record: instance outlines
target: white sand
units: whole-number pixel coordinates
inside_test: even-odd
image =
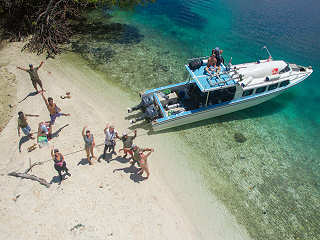
[[[0,135],[0,150],[2,157],[0,164],[0,239],[89,239],[172,239],[250,239],[245,231],[217,200],[207,194],[201,183],[201,179],[187,167],[184,160],[187,156],[197,158],[183,148],[174,135],[169,133],[148,136],[145,130],[139,128],[136,143],[144,147],[153,147],[156,151],[150,156],[149,163],[151,174],[148,180],[135,182],[134,174],[123,171],[112,172],[115,169],[129,167],[129,163],[123,163],[119,157],[107,164],[104,160],[91,166],[86,163],[84,150],[65,157],[68,167],[72,175],[59,185],[55,182],[48,189],[36,182],[6,176],[11,171],[23,172],[29,165],[29,159],[34,162],[50,159],[49,147],[37,149],[28,154],[27,147],[33,144],[31,140],[23,144],[21,154],[18,149],[19,140],[16,129],[17,119],[15,115]],[[54,131],[66,124],[70,124],[60,132],[59,136],[49,142],[65,154],[72,153],[83,148],[83,140],[81,134],[82,126],[87,125],[94,135],[97,145],[104,142],[103,130],[107,122],[112,122],[120,133],[128,127],[128,120],[125,120],[127,106],[138,101],[138,99],[131,100],[128,94],[104,80],[107,76],[94,72],[77,55],[59,56],[54,60],[48,60],[38,72],[47,91],[46,96],[52,96],[64,113],[71,113],[71,117],[61,117],[56,120]],[[20,53],[21,44],[13,43],[0,51],[0,66],[5,65],[8,70],[17,76],[17,100],[22,99],[33,90],[28,74],[17,69],[15,65],[26,66],[29,62],[38,65],[43,58],[26,53]],[[49,114],[40,95],[27,97],[15,110],[33,114],[40,114],[39,118],[29,118],[29,123],[34,132],[40,120],[49,120]],[[57,179],[57,174],[53,167],[53,162],[49,161],[43,165],[34,167],[31,173],[48,180]],[[63,100],[58,97],[68,91],[71,91],[72,98]],[[95,148],[95,154],[99,157],[103,150],[103,146]],[[78,229],[70,230],[78,224],[82,224]],[[122,145],[118,142],[117,149]],[[12,200],[19,195],[18,200]]]

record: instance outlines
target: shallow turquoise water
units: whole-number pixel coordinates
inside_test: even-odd
[[[201,174],[208,189],[219,197],[236,217],[238,221],[246,227],[251,236],[255,239],[320,239],[320,214],[318,210],[320,206],[320,107],[319,74],[320,60],[320,16],[318,12],[320,3],[314,0],[281,1],[225,0],[208,1],[180,0],[157,0],[156,4],[150,4],[130,12],[98,10],[90,14],[91,22],[100,22],[93,28],[84,30],[84,36],[74,42],[74,48],[79,51],[98,69],[106,72],[111,80],[134,93],[144,89],[184,80],[186,76],[183,65],[189,57],[208,55],[213,47],[218,46],[223,49],[226,60],[233,56],[233,63],[252,61],[268,57],[261,47],[267,44],[275,59],[282,58],[289,62],[313,66],[315,72],[306,81],[273,100],[252,108],[213,119],[184,126],[173,130],[177,134],[199,154],[199,159],[193,159],[190,165]],[[235,140],[239,132],[245,137],[245,141],[241,143]]]

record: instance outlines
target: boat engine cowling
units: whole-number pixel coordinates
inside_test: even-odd
[[[154,103],[154,99],[153,95],[143,95],[141,101],[143,107],[146,108]]]
[[[189,68],[193,71],[194,71],[200,68],[203,64],[203,60],[201,59],[195,59],[189,62]]]
[[[155,119],[159,116],[159,114],[157,110],[154,105],[151,105],[147,107],[145,113],[145,119],[149,121],[153,121]]]

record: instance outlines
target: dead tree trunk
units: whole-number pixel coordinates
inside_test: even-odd
[[[43,163],[41,162],[37,162],[33,164],[27,169],[26,169],[24,173],[22,173],[12,172],[7,175],[11,176],[18,177],[26,179],[31,179],[29,180],[37,181],[42,185],[47,186],[45,187],[49,188],[51,184],[46,181],[45,179],[37,177],[38,176],[28,174],[28,172],[35,166],[40,165]]]
[[[42,185],[47,186],[45,187],[49,188],[51,184],[46,181],[45,179],[37,177],[38,176],[32,175],[31,175],[24,173],[22,173],[12,172],[7,175],[11,176],[18,177],[26,179],[31,179],[29,180],[37,181]]]

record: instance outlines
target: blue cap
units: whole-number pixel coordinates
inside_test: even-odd
[[[29,67],[32,68],[34,66],[31,64],[29,64]]]

